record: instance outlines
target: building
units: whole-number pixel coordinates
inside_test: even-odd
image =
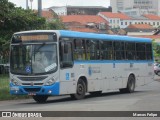
[[[97,14],[109,22],[110,29],[111,28],[124,28],[128,26],[130,23],[131,25],[130,21],[131,23],[131,18],[128,16],[122,13],[118,13],[106,12],[101,12]]]
[[[62,6],[56,7],[58,6],[53,6],[47,9],[52,9],[56,14],[60,16],[67,15],[96,15],[100,12],[110,12],[112,11],[110,6],[109,8],[108,8],[100,6]]]
[[[129,16],[123,13],[119,13],[105,12],[101,12],[97,14],[109,22],[109,26],[112,28],[125,28],[132,24],[148,24],[155,28],[156,28],[160,26],[160,16],[155,15],[151,14],[145,14],[141,16]]]
[[[132,24],[130,25],[126,28],[122,30],[126,31],[126,35],[132,36],[139,35],[143,36],[146,35],[144,36],[149,35],[153,35],[156,31],[155,30],[151,25],[147,24]]]
[[[105,32],[108,27],[108,21],[104,20],[102,17],[95,15],[69,15],[65,16],[61,16],[62,21],[64,24],[66,28],[66,29],[70,30],[87,32],[96,32],[100,33]]]
[[[115,13],[119,12],[119,11],[131,16],[135,15],[139,16],[143,14],[151,14],[160,15],[160,0],[110,0],[110,3],[112,8],[112,12],[116,12]]]
[[[49,8],[47,8],[55,12],[58,16],[67,15],[67,7],[65,6],[53,6]]]
[[[42,17],[44,17],[47,21],[54,20],[52,19],[59,17],[51,10],[47,9],[43,9],[42,12]],[[38,13],[38,11],[36,10],[33,11],[36,13]]]
[[[100,12],[111,12],[112,11],[110,6],[109,8],[108,8],[100,6],[67,6],[67,10],[68,10],[67,14],[70,15],[96,15]]]

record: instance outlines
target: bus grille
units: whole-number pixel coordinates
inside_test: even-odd
[[[47,76],[41,76],[39,77],[18,77],[20,80],[25,81],[41,81],[47,78]]]
[[[36,86],[34,85],[40,86],[44,84],[42,83],[35,83],[32,85]],[[31,86],[31,83],[22,83],[22,85],[29,86]]]
[[[25,88],[23,89],[27,92],[39,92],[41,88]]]

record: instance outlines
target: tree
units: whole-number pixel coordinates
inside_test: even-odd
[[[160,44],[158,44],[157,41],[156,43],[154,39],[152,42],[153,47],[153,51],[155,59],[158,58],[160,58]]]
[[[46,23],[46,29],[55,30],[61,29],[65,29],[64,24],[63,24],[61,19],[60,18],[57,18],[53,19],[53,20]]]
[[[38,16],[38,15],[31,10],[24,10],[23,8],[19,7],[15,7],[15,5],[7,0],[0,0],[0,48],[1,50],[0,56],[3,56],[1,55],[5,53],[1,51],[7,51],[9,50],[9,45],[12,34],[15,32],[27,30],[42,29],[44,28],[46,23],[45,18],[39,17]]]

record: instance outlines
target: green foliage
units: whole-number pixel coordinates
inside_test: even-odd
[[[0,101],[3,100],[8,100],[19,99],[23,99],[30,98],[30,96],[24,95],[19,96],[17,95],[11,95],[9,92],[10,88],[9,90],[9,76],[7,75],[0,75]]]
[[[62,23],[61,19],[57,18],[53,19],[53,20],[48,22],[46,25],[46,29],[52,30],[65,29],[64,25]]]
[[[160,44],[156,43],[154,39],[152,42],[153,47],[154,55],[155,58],[159,58],[160,56]]]
[[[9,45],[12,34],[15,32],[27,30],[42,29],[45,27],[46,22],[45,18],[39,17],[38,17],[36,13],[31,10],[26,10],[20,7],[15,7],[15,5],[7,0],[0,0],[0,46],[1,52],[0,56],[5,56],[4,55],[5,53],[2,55],[2,51],[7,52],[5,51],[9,51]]]
[[[58,18],[53,19],[52,21],[48,21],[48,22],[42,17],[38,17],[37,13],[31,10],[26,10],[20,7],[15,7],[15,5],[7,0],[0,0],[0,47],[1,51],[0,53],[0,57],[3,56],[9,56],[7,55],[6,55],[6,51],[9,51],[9,47],[10,41],[11,38],[13,33],[21,31],[29,30],[44,29],[52,29],[50,30],[57,29],[64,29],[64,25],[63,25],[61,20]]]

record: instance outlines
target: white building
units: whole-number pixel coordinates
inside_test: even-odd
[[[110,3],[112,8],[112,12],[116,12],[115,13],[119,11],[120,11],[127,14],[128,15],[139,15],[139,16],[143,14],[153,14],[160,15],[160,0],[110,0]]]
[[[130,23],[131,25],[131,18],[126,15],[122,13],[117,13],[105,12],[101,12],[97,15],[101,16],[101,17],[109,22],[109,26],[112,28],[126,28]]]
[[[67,7],[65,6],[55,6],[48,8],[51,9],[59,16],[67,15]]]
[[[146,14],[146,15],[130,17],[122,13],[118,13],[104,12],[99,12],[101,13],[97,14],[109,22],[109,26],[112,28],[125,28],[131,24],[148,24],[155,28],[159,27],[160,25],[160,16],[155,15],[151,14]]]

